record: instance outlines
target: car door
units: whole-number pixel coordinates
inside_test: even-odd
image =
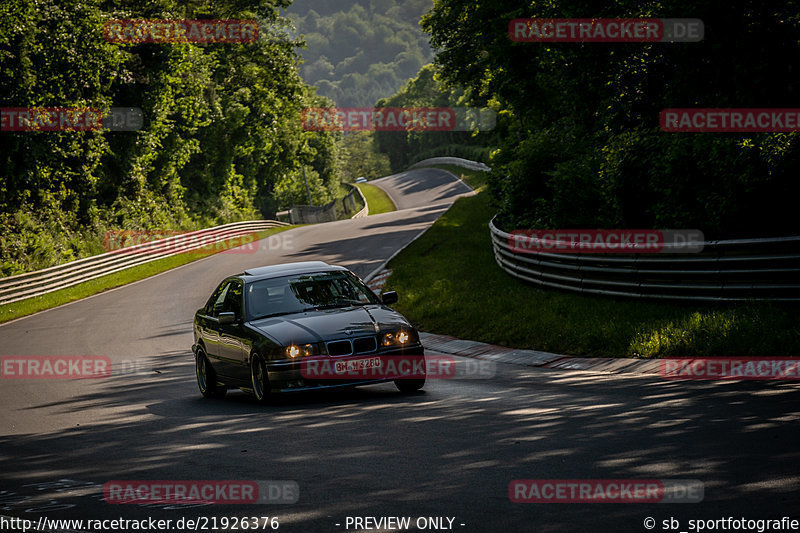
[[[230,286],[230,281],[225,280],[215,289],[202,311],[197,316],[196,324],[198,337],[198,341],[202,340],[206,354],[215,369],[219,374],[218,363],[220,355],[220,345],[218,317],[219,309],[221,308]]]
[[[243,282],[237,279],[231,281],[218,312],[233,312],[237,318],[233,323],[219,324],[219,356],[220,364],[224,369],[225,375],[238,380],[249,382],[249,373],[248,358],[250,344],[244,322]]]

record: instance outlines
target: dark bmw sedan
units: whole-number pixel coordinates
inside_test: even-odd
[[[401,315],[387,306],[397,301],[396,292],[386,292],[379,298],[356,276],[346,268],[319,262],[300,262],[249,269],[222,281],[202,308],[196,312],[193,326],[197,382],[202,394],[207,397],[221,397],[230,388],[238,388],[253,394],[258,401],[266,402],[272,393],[355,386],[393,381],[402,392],[410,392],[423,388],[426,376],[424,352],[417,330]]]

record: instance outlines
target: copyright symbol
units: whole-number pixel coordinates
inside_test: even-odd
[[[648,517],[644,519],[644,527],[649,530],[654,529],[656,525],[656,523],[655,519],[651,517]]]

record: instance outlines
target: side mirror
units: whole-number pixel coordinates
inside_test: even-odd
[[[382,294],[381,297],[383,304],[390,305],[398,301],[398,295],[396,291],[389,291]]]
[[[218,321],[220,325],[229,324],[236,322],[236,317],[234,312],[221,312],[218,316]]]

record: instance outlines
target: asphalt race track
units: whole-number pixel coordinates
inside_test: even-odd
[[[244,393],[231,391],[224,400],[204,400],[197,390],[191,346],[191,316],[223,277],[252,266],[316,259],[346,265],[363,278],[433,222],[467,187],[442,170],[411,171],[374,181],[392,197],[400,210],[365,218],[297,228],[262,241],[256,253],[222,253],[130,285],[0,326],[0,355],[73,355],[108,356],[117,372],[105,379],[53,380],[0,379],[0,531],[12,530],[7,517],[90,520],[124,518],[172,520],[170,531],[195,530],[220,530],[225,517],[278,517],[278,532],[404,531],[408,530],[482,532],[692,531],[689,520],[732,517],[750,519],[800,518],[800,389],[797,384],[777,382],[679,382],[647,377],[497,365],[492,375],[430,380],[422,392],[403,396],[391,383],[343,392],[281,397],[271,406],[259,406]],[[289,480],[298,483],[300,500],[291,504],[108,504],[102,491],[106,482],[123,480]],[[705,487],[702,503],[513,503],[508,486],[516,479],[700,480]],[[409,517],[411,526],[403,530],[365,518]],[[208,527],[174,527],[178,520],[200,518]],[[100,530],[75,524],[47,529]],[[459,358],[458,364],[466,369],[471,360]]]

